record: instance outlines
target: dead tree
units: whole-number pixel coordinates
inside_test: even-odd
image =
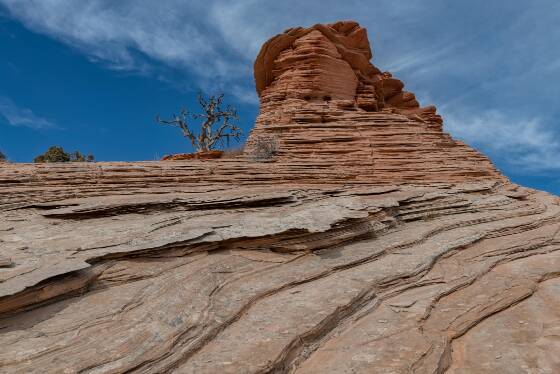
[[[198,101],[204,113],[201,114],[193,113],[185,108],[181,109],[179,116],[174,114],[172,119],[164,120],[157,116],[156,121],[160,124],[171,125],[179,127],[185,137],[189,139],[194,148],[198,152],[204,152],[212,150],[219,144],[223,147],[224,139],[229,147],[231,138],[239,142],[242,134],[242,130],[232,122],[239,119],[236,109],[228,105],[224,110],[222,106],[224,94],[210,96],[207,100],[202,94],[198,94]],[[197,121],[202,121],[198,135],[193,131],[192,126],[188,123],[191,119]]]

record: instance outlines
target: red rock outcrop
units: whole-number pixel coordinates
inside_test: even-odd
[[[413,93],[403,90],[404,84],[387,72],[382,72],[368,61],[373,58],[366,30],[350,20],[327,25],[318,25],[308,28],[294,28],[272,38],[264,44],[256,60],[254,70],[257,91],[260,98],[260,113],[246,147],[247,154],[254,152],[256,137],[277,137],[279,144],[278,160],[303,161],[308,163],[325,162],[348,173],[354,170],[358,180],[394,182],[408,181],[437,182],[453,182],[476,179],[504,179],[487,158],[463,143],[453,139],[442,131],[442,119],[436,112],[435,106],[421,108]]]
[[[165,156],[160,160],[165,161],[189,160],[196,159],[218,159],[222,157],[224,153],[223,151],[211,150],[211,151],[191,153],[187,153],[168,155]]]

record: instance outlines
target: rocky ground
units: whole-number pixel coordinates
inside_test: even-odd
[[[0,270],[0,343],[0,365],[4,372],[99,372],[261,372],[358,372],[555,373],[560,364],[555,353],[559,348],[560,199],[544,193],[494,182],[429,186],[318,185],[232,186],[212,185],[172,189],[150,185],[149,175],[155,167],[166,168],[165,162],[119,171],[122,182],[145,173],[145,184],[120,193],[107,182],[119,180],[114,176],[97,185],[73,180],[73,176],[114,165],[86,164],[53,167],[52,180],[37,187],[31,174],[8,179],[20,187],[5,202],[0,226],[2,254],[12,264]],[[30,202],[25,196],[50,196],[58,199]],[[29,172],[39,173],[50,166],[28,167]],[[176,162],[174,167],[193,167],[192,162]],[[81,197],[69,197],[75,188]]]
[[[371,58],[366,32],[351,21],[305,29],[292,29],[265,44],[255,66],[262,110],[244,155],[229,159],[125,163],[1,164],[0,175],[0,371],[8,373],[293,373],[559,373],[560,365],[560,197],[510,184],[483,155],[443,133],[435,109],[424,109],[411,102],[391,77],[363,64]],[[258,136],[277,136],[279,152],[266,161],[251,157]],[[328,71],[345,71],[347,86],[331,85]],[[389,79],[399,89],[388,92],[380,81]],[[359,93],[350,108],[347,101],[354,91]]]

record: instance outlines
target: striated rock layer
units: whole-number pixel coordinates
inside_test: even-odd
[[[379,82],[367,96],[361,87],[380,75],[368,62],[371,56],[365,32],[353,22],[291,30],[265,44],[254,69],[263,106],[247,154],[258,136],[279,136],[279,154],[266,162],[255,162],[251,157],[135,163],[0,164],[0,373],[17,373],[560,373],[560,197],[510,184],[482,155],[442,134],[435,112],[379,96]],[[317,116],[320,107],[338,119],[327,122],[297,122],[298,116]],[[349,106],[336,112],[336,101],[347,100]],[[311,57],[293,55],[302,45]],[[266,122],[277,114],[284,122]]]
[[[344,170],[358,174],[358,179],[370,181],[391,181],[453,182],[468,179],[494,179],[503,178],[487,158],[463,143],[453,139],[442,131],[442,120],[433,106],[421,108],[413,93],[403,90],[404,84],[387,72],[382,72],[368,61],[373,58],[366,30],[350,20],[327,25],[316,25],[310,28],[294,28],[274,37],[264,44],[255,63],[255,79],[261,105],[260,114],[247,143],[246,152],[250,155],[254,150],[256,138],[278,138],[280,159],[312,162],[318,160],[331,163]]]

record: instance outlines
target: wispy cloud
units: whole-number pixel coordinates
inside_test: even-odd
[[[4,118],[9,125],[16,126],[21,126],[36,129],[56,128],[57,126],[52,122],[35,114],[31,109],[17,106],[12,100],[6,97],[0,97],[0,116]]]
[[[540,172],[556,170],[560,170],[560,142],[553,126],[540,118],[520,118],[516,115],[494,110],[472,114],[464,111],[460,113],[445,113],[446,122],[445,127],[453,136],[487,152],[502,163],[507,168],[521,168],[527,172]]]
[[[203,15],[213,5],[204,3],[187,2],[179,0],[166,0],[154,2],[150,0],[122,1],[91,0],[85,3],[71,0],[43,0],[39,2],[30,0],[0,0],[12,16],[21,21],[31,29],[50,36],[74,47],[95,61],[104,63],[107,67],[118,70],[135,70],[143,73],[152,68],[150,62],[162,63],[168,66],[184,69],[202,80],[230,80],[246,68],[239,58],[231,58],[231,48],[222,45],[223,36],[210,29]]]

